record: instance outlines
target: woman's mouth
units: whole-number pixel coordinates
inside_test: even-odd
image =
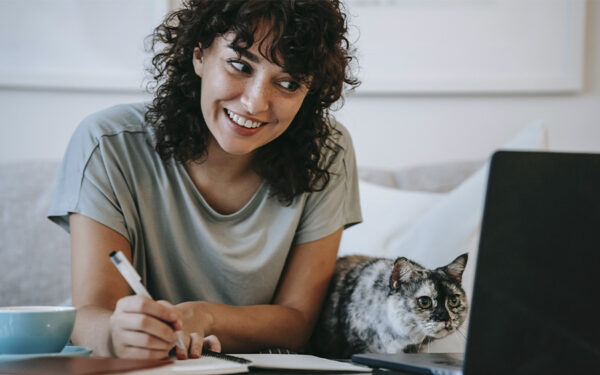
[[[238,125],[243,127],[246,128],[251,129],[260,127],[262,125],[266,124],[266,122],[256,122],[238,115],[227,109],[225,109],[225,111],[228,117],[234,122]]]

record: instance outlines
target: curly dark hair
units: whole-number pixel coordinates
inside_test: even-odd
[[[252,160],[252,168],[270,185],[272,194],[277,196],[282,203],[289,205],[296,196],[304,192],[323,190],[330,180],[326,159],[337,147],[335,131],[328,118],[331,105],[341,98],[344,87],[354,88],[359,82],[351,73],[350,64],[354,58],[350,52],[350,45],[346,37],[347,27],[346,17],[339,0],[186,0],[182,9],[171,12],[152,34],[152,50],[162,44],[162,49],[152,60],[155,87],[154,98],[144,118],[154,128],[157,141],[156,150],[164,160],[174,157],[178,162],[199,161],[205,156],[210,133],[202,115],[200,105],[201,79],[194,71],[192,62],[194,47],[208,48],[217,37],[233,31],[235,38],[232,44],[242,50],[250,48],[254,43],[255,33],[261,22],[269,26],[269,32],[259,43],[259,51],[268,60],[282,67],[295,79],[305,82],[310,81],[308,93],[290,126],[281,136],[256,150]]]

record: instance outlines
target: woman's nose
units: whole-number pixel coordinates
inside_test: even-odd
[[[250,114],[258,114],[266,111],[269,107],[269,103],[270,89],[267,81],[259,78],[247,82],[247,83],[241,98],[241,102],[245,109]]]

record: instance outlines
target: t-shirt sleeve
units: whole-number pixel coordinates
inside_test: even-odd
[[[324,190],[310,193],[307,199],[294,240],[295,245],[317,240],[333,233],[341,227],[347,228],[358,223],[362,222],[362,217],[360,205],[357,168],[354,150],[351,138],[347,130],[338,123],[335,127],[342,133],[337,142],[338,146],[329,170],[330,174],[330,181]]]
[[[69,232],[69,213],[78,213],[88,217],[116,231],[129,240],[129,237],[115,184],[119,184],[115,177],[115,166],[108,155],[103,154],[100,145],[102,138],[95,136],[93,119],[86,119],[79,126],[73,135],[68,146],[55,183],[55,192],[51,202],[48,214],[48,218]]]

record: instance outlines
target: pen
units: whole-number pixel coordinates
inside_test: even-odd
[[[114,251],[110,253],[110,258],[136,295],[137,294],[152,299],[149,293],[141,282],[141,278],[128,260],[121,251]],[[183,343],[181,331],[176,331],[177,337],[177,341],[176,345],[182,350],[186,351],[186,347]]]

